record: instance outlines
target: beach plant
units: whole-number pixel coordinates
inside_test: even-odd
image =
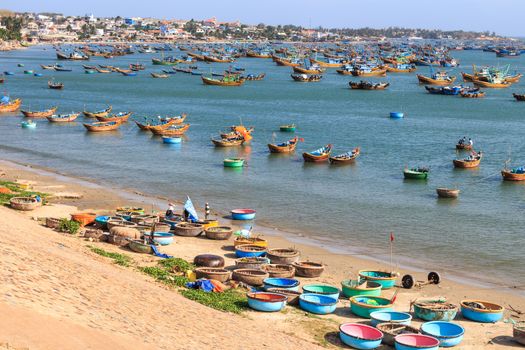
[[[238,314],[248,309],[247,299],[245,293],[234,289],[227,290],[221,293],[208,293],[201,290],[189,289],[185,289],[180,291],[183,296],[206,306],[222,311],[236,313]]]
[[[20,188],[20,186],[16,183],[8,181],[0,181],[0,187],[7,188],[11,193],[6,193],[0,192],[0,205],[9,205],[10,198],[17,197],[23,197],[40,196],[44,203],[49,194],[45,193],[31,191],[27,191]]]
[[[64,218],[60,220],[58,228],[60,232],[66,232],[73,235],[77,233],[80,229],[80,223],[77,222],[66,218]]]
[[[106,257],[114,260],[115,264],[126,267],[130,266],[131,261],[133,260],[128,256],[123,254],[105,251],[103,249],[92,246],[88,246],[89,249],[93,252],[104,257]]]

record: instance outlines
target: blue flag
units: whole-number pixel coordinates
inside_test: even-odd
[[[194,222],[198,221],[198,216],[193,204],[191,200],[188,196],[186,201],[184,205],[184,209],[189,213],[189,219]]]

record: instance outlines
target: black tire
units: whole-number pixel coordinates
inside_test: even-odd
[[[441,280],[439,273],[435,272],[430,272],[427,277],[429,283],[434,284],[439,284]]]
[[[408,289],[410,289],[414,287],[415,282],[412,276],[408,274],[402,277],[402,284],[403,288]]]

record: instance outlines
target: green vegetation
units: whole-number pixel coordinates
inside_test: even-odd
[[[38,195],[44,200],[49,194],[37,192],[22,190],[17,183],[5,181],[0,181],[0,187],[4,187],[10,190],[13,193],[0,193],[0,205],[8,205],[11,198],[16,197],[29,197]]]
[[[23,18],[19,17],[9,16],[0,17],[0,24],[6,28],[4,29],[0,29],[0,40],[21,40],[21,30],[24,24]]]
[[[130,264],[132,260],[129,256],[117,253],[109,252],[99,248],[91,246],[87,247],[93,252],[104,257],[110,258],[114,260],[115,264],[126,267],[130,266]]]
[[[77,233],[81,227],[79,223],[75,221],[66,219],[67,218],[64,218],[60,220],[58,229],[62,232],[66,232],[73,235]]]

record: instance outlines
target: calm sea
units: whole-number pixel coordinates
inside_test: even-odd
[[[525,93],[523,82],[501,90],[488,90],[484,100],[430,95],[417,82],[415,74],[393,74],[381,79],[392,83],[386,92],[354,91],[347,88],[351,77],[338,75],[330,69],[319,83],[304,84],[291,81],[289,67],[278,67],[270,60],[241,58],[234,65],[245,67],[248,73],[267,73],[265,80],[247,83],[239,88],[204,86],[198,76],[177,73],[168,79],[152,79],[148,73],[160,71],[160,67],[151,65],[151,55],[141,54],[112,59],[94,58],[86,64],[109,64],[123,67],[135,62],[147,63],[147,70],[136,77],[125,77],[119,74],[85,74],[80,62],[61,62],[74,70],[69,73],[42,71],[38,65],[56,63],[54,49],[33,48],[0,54],[0,71],[15,71],[0,88],[14,97],[22,97],[24,109],[39,109],[58,104],[60,112],[102,109],[109,103],[118,111],[133,111],[136,117],[187,114],[191,127],[182,146],[168,146],[148,133],[140,132],[132,121],[113,133],[88,134],[81,123],[86,120],[66,125],[56,125],[40,120],[36,130],[20,129],[20,117],[0,117],[0,157],[56,169],[68,174],[95,179],[101,183],[184,200],[187,193],[199,207],[207,200],[215,210],[248,207],[258,209],[257,223],[305,235],[348,252],[384,258],[389,254],[389,231],[396,236],[396,260],[430,270],[447,271],[510,285],[525,285],[525,184],[502,182],[499,172],[510,155],[513,165],[525,165],[525,104],[513,101],[512,92]],[[312,150],[331,142],[338,154],[360,145],[363,153],[355,165],[304,164],[300,152]],[[211,146],[210,137],[239,121],[256,129],[251,145],[236,149],[218,149]],[[471,64],[512,65],[511,70],[525,71],[524,58],[496,59],[495,54],[478,51],[453,52],[461,62],[460,68],[451,70],[460,79],[460,71],[471,71]],[[485,153],[479,170],[455,170],[451,162],[456,156],[454,145],[461,136],[473,137],[476,147]],[[279,132],[279,124],[297,123],[297,134],[305,139],[294,156],[269,155],[267,142],[287,140],[292,135]],[[431,166],[429,181],[403,181],[402,169],[406,166]],[[456,201],[436,199],[435,187],[460,187],[462,196]],[[233,156],[246,157],[248,166],[239,171],[223,168],[222,159]],[[65,83],[64,91],[48,90],[47,81],[51,76]],[[203,72],[220,71],[228,65],[199,64]],[[389,111],[404,111],[405,120],[389,120]],[[44,73],[44,78],[21,74],[25,68]],[[428,74],[428,67],[419,67],[418,73]]]

